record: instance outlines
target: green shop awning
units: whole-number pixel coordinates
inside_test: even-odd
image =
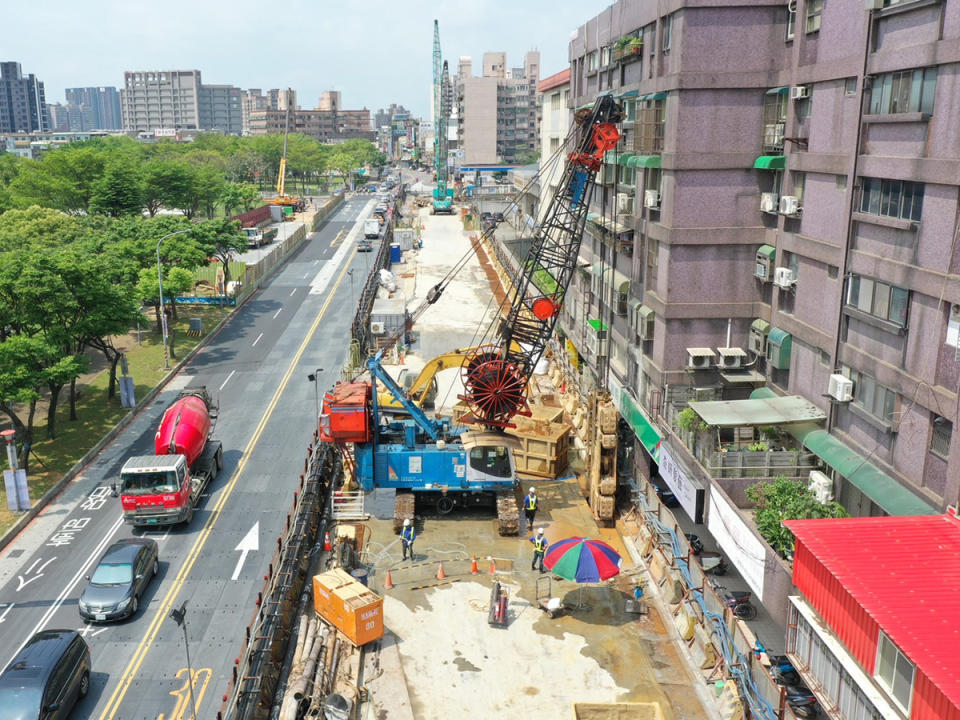
[[[619,393],[612,393],[615,404],[620,414],[630,426],[636,436],[650,454],[655,462],[659,462],[659,450],[662,439],[650,420],[627,392],[621,388]]]
[[[661,168],[662,159],[660,155],[635,155],[630,158],[628,165],[630,167],[657,168]]]
[[[640,91],[636,90],[631,90],[623,93],[618,96],[620,98],[630,98],[637,97]]]
[[[769,95],[776,94],[787,94],[789,91],[789,86],[780,87],[774,88],[767,90],[765,94]]]
[[[588,324],[593,330],[599,332],[608,330],[608,326],[599,319],[588,319]]]
[[[893,516],[925,515],[938,514],[938,510],[872,464],[863,456],[819,426],[812,423],[786,428],[794,437],[830,467],[852,484],[885,512]],[[751,398],[760,398],[776,396],[769,388],[758,388],[751,393]]]
[[[768,155],[766,156],[761,156],[756,159],[753,167],[756,169],[773,170],[785,170],[786,159],[784,155]]]
[[[625,153],[618,156],[617,162],[619,165],[626,166],[630,166],[629,163],[632,158],[635,157],[632,153]]]
[[[646,94],[639,98],[639,100],[644,101],[648,101],[665,100],[667,97],[667,92],[658,92]]]

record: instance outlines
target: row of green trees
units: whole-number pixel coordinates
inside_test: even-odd
[[[58,210],[34,206],[24,210],[14,209],[0,215],[0,410],[10,421],[15,431],[21,465],[25,468],[33,441],[37,404],[42,396],[49,399],[45,433],[52,438],[56,433],[56,411],[62,389],[70,387],[70,419],[76,419],[75,382],[89,367],[89,353],[102,353],[110,367],[109,397],[115,396],[117,364],[121,356],[111,339],[143,321],[141,307],[152,304],[159,323],[157,260],[158,241],[166,301],[192,288],[195,269],[206,266],[212,256],[222,261],[225,268],[231,254],[246,244],[235,222],[219,219],[193,223],[184,217],[168,216],[153,218],[67,215]],[[176,303],[171,301],[170,310],[176,320]],[[162,238],[179,230],[190,230],[183,234]]]
[[[143,143],[124,137],[106,137],[67,145],[44,154],[38,161],[0,152],[0,212],[35,205],[52,208],[71,215],[101,214],[116,217],[145,214],[152,217],[162,208],[178,211],[187,217],[227,215],[253,207],[260,201],[260,191],[274,189],[283,151],[283,135],[241,137],[201,134],[191,144],[168,141]],[[307,136],[296,134],[288,137],[286,183],[288,191],[306,193],[308,189],[325,185],[331,176],[347,182],[352,171],[367,165],[381,170],[387,159],[367,140],[350,140],[338,145],[325,145]]]

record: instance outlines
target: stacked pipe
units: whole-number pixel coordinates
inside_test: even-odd
[[[279,714],[279,720],[296,720],[310,700],[316,689],[315,680],[319,658],[330,633],[328,627],[314,616],[301,624],[291,670]]]

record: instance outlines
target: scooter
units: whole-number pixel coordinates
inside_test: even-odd
[[[815,718],[819,713],[819,706],[815,696],[804,683],[796,669],[785,655],[768,655],[771,675],[776,683],[785,687],[786,693],[786,700],[797,717],[807,718]]]
[[[751,593],[748,591],[729,591],[724,587],[719,585],[715,585],[716,589],[721,592],[726,604],[733,612],[736,617],[748,620],[753,619],[757,616],[757,609],[750,603]]]
[[[728,569],[728,566],[723,557],[722,554],[709,551],[702,551],[699,556],[700,563],[703,570],[706,574],[721,575],[725,575]]]
[[[697,535],[693,534],[685,533],[685,536],[689,543],[691,553],[696,556],[700,554],[704,549],[704,545]]]

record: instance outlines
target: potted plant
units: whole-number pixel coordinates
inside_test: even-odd
[[[638,55],[642,53],[643,45],[643,40],[639,37],[633,37],[628,42],[625,48],[626,54],[633,55]]]

